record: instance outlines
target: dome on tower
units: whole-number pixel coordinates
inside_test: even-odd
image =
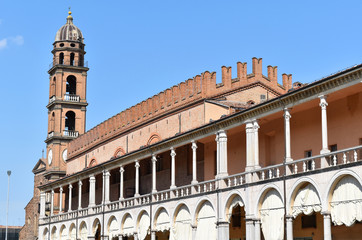
[[[76,41],[84,43],[83,42],[83,38],[82,33],[79,28],[74,25],[73,22],[73,18],[71,15],[71,11],[69,11],[69,16],[67,17],[67,21],[65,25],[64,25],[58,30],[56,34],[55,41]]]

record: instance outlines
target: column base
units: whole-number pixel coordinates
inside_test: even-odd
[[[170,188],[172,190],[178,187],[175,185],[171,185]]]
[[[324,157],[322,157],[321,160],[321,168],[323,168],[331,166],[331,163],[330,163],[328,158]],[[320,152],[320,154],[326,154],[330,153],[330,150],[328,149],[322,149]]]
[[[230,223],[222,221],[224,222],[217,222],[217,231],[218,239],[229,239],[229,224]]]
[[[196,180],[192,180],[191,183],[193,185],[198,184],[198,181]]]
[[[134,197],[139,197],[140,195],[141,194],[138,193],[134,194]]]
[[[152,190],[152,194],[157,193],[157,191],[158,190],[154,189]]]

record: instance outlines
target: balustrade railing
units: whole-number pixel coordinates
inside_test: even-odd
[[[63,132],[63,136],[70,137],[74,137],[72,138],[78,137],[79,134],[78,131],[68,130],[64,130]]]
[[[59,63],[51,62],[49,65],[49,69],[51,69],[53,67],[58,65],[63,66],[68,66],[83,67],[88,67],[88,61],[81,61],[77,62],[73,62],[72,64],[70,63]]]
[[[65,94],[64,97],[64,101],[74,102],[78,102],[80,101],[80,97],[78,95],[72,94]]]
[[[244,184],[275,179],[290,175],[301,174],[319,169],[328,168],[351,163],[356,162],[361,160],[362,145],[355,147],[307,158],[296,160],[289,162],[266,167],[225,177],[223,178],[206,181],[195,184],[188,185],[135,197],[124,199],[106,204],[104,210],[103,209],[103,205],[98,205],[91,208],[91,212],[88,208],[73,211],[68,213],[63,213],[42,219],[42,223],[47,223],[62,220],[72,219],[79,216],[85,216],[90,213],[95,214],[101,213],[102,211],[113,211],[136,206],[173,199],[211,192],[216,190],[240,186]]]
[[[55,95],[54,94],[51,98],[50,96],[49,103],[50,103],[54,102],[56,99]]]

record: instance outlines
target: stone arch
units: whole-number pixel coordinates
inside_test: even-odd
[[[53,240],[58,240],[57,230],[56,226],[53,226],[52,230],[51,231],[51,235],[50,239]]]
[[[189,208],[185,203],[179,203],[175,209],[174,214],[172,220],[172,225],[170,233],[170,240],[185,239],[191,239],[192,237],[192,228],[191,226],[192,220]]]
[[[138,235],[138,239],[143,240],[147,235],[149,231],[150,227],[150,218],[149,214],[146,210],[142,209],[139,213],[137,219],[136,230]]]
[[[121,234],[124,236],[132,236],[135,230],[135,226],[134,222],[133,217],[130,213],[125,213],[122,219],[121,224]]]
[[[338,226],[344,225],[350,227],[357,221],[362,222],[362,185],[360,179],[350,174],[343,174],[335,175],[336,177],[330,186],[328,197],[329,208],[331,215],[331,219],[334,224]]]
[[[117,219],[113,214],[109,219],[108,221],[107,228],[107,234],[110,240],[113,238],[117,237],[119,233],[119,225]]]
[[[284,229],[284,205],[282,196],[276,187],[270,187],[266,186],[266,188],[261,192],[260,197],[258,201],[258,216],[260,217],[262,230],[265,240],[274,239],[283,239]]]
[[[245,207],[245,204],[243,199],[241,195],[237,192],[234,192],[228,196],[227,200],[225,204],[224,211],[225,221],[230,221],[230,218],[232,214],[232,209],[237,206],[244,207]]]
[[[66,231],[67,230],[65,225],[63,224],[60,228],[59,235],[59,239],[62,240],[67,240],[67,237],[68,235]]]
[[[69,228],[69,234],[68,232],[69,239],[76,239],[76,228],[74,223],[72,223]]]
[[[90,162],[88,166],[90,168],[96,166],[97,164],[96,158],[93,157]]]
[[[162,140],[162,139],[159,134],[155,133],[153,133],[150,137],[147,142],[147,146],[154,144]]]
[[[95,218],[92,225],[91,233],[94,237],[97,233],[100,234],[102,230],[102,226],[100,220],[97,218]]]
[[[258,216],[259,210],[261,206],[261,202],[267,193],[268,191],[273,189],[277,191],[281,197],[282,196],[283,196],[281,191],[279,187],[274,184],[269,184],[265,186],[260,190],[260,191],[257,198],[256,205],[254,207],[256,215]]]
[[[321,195],[319,189],[317,185],[312,179],[308,177],[303,177],[305,178],[298,179],[293,185],[292,190],[287,198],[286,204],[287,208],[286,207],[287,215],[293,215],[293,209],[292,209],[294,205],[295,199],[300,189],[301,190],[302,188],[309,187],[306,185],[310,185],[310,189],[312,190],[314,189],[319,199],[320,205],[320,207],[314,209],[314,212],[319,212],[322,210],[321,207]],[[308,211],[304,213],[307,215],[308,215]]]
[[[48,239],[48,237],[49,233],[48,228],[45,228],[43,232],[43,237],[42,235],[43,239],[44,240]]]
[[[332,197],[332,194],[334,189],[337,184],[343,177],[348,176],[348,175],[354,177],[362,186],[362,181],[358,174],[351,170],[349,170],[345,169],[336,173],[331,179],[329,182],[329,184],[326,189],[326,191],[323,198],[322,203],[325,207],[324,209],[327,211],[329,211],[329,203]]]
[[[193,220],[192,223],[193,225],[197,225],[197,220],[198,214],[200,210],[203,206],[203,205],[205,202],[209,202],[209,203],[214,211],[215,211],[215,207],[210,199],[211,198],[209,198],[205,196],[206,197],[203,197],[197,201],[195,210],[194,214],[191,215]]]
[[[123,155],[125,155],[126,152],[125,151],[122,147],[118,147],[114,153],[113,156],[115,158],[119,157]]]
[[[82,221],[80,225],[79,226],[79,232],[78,236],[79,234],[78,238],[82,240],[87,240],[88,236],[88,234],[87,225],[85,221]]]
[[[215,209],[211,202],[208,200],[202,199],[204,200],[200,201],[196,209],[195,214],[195,219],[193,224],[197,226],[196,233],[196,239],[204,240],[215,239],[217,238],[216,225],[216,214]]]
[[[170,216],[168,212],[165,207],[161,206],[159,206],[155,211],[153,223],[153,229],[156,231],[161,231],[161,232],[169,230],[171,226],[170,221]]]

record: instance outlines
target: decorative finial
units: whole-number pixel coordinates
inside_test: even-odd
[[[69,10],[68,14],[71,15],[72,14],[71,9],[71,7],[68,8]]]

